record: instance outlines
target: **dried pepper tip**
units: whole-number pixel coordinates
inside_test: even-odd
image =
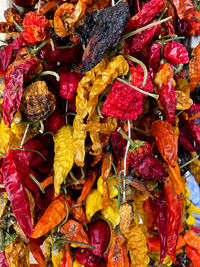
[[[43,81],[38,81],[36,82],[31,84],[31,85],[24,89],[21,106],[21,110],[25,113],[28,119],[32,121],[43,120],[47,119],[53,112],[55,109],[55,98],[53,94],[49,91],[47,86],[45,82]]]

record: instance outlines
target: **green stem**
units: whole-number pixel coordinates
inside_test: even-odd
[[[163,40],[163,44],[164,44],[171,41],[181,39],[186,39],[184,38],[186,37],[182,36],[177,37],[179,36],[165,40]]]
[[[74,241],[63,239],[61,239],[57,241],[56,244],[57,245],[65,243],[74,244],[87,247],[87,248],[91,248],[91,249],[95,250],[95,247],[85,243]]]
[[[20,33],[24,30],[23,29],[14,19],[13,22],[14,23],[16,28],[19,33]]]
[[[159,18],[157,19],[160,20],[161,20],[165,14],[168,9],[167,6],[162,12]]]
[[[44,124],[42,120],[38,121],[40,122],[40,128],[39,132],[43,134],[44,132]]]
[[[159,37],[160,40],[167,38],[170,38],[168,37],[173,38],[177,36],[178,35],[167,35]]]
[[[67,184],[62,185],[62,188],[65,189],[73,185],[81,184],[78,182],[72,182]]]
[[[148,72],[146,67],[144,63],[136,58],[132,56],[124,54],[121,55],[123,55],[125,59],[132,61],[134,63],[138,64],[143,68],[144,74],[143,80],[142,87],[144,87],[146,83],[148,75]]]
[[[42,136],[50,134],[50,136],[51,134],[53,138],[55,138],[55,134],[53,132],[49,131],[46,132],[42,134],[44,135]]]
[[[43,194],[45,194],[45,191],[41,184],[39,182],[33,174],[29,173],[29,177],[37,184]]]
[[[30,149],[22,149],[24,148],[20,149],[23,150],[25,152],[32,152],[36,153],[42,157],[45,162],[46,160],[46,159],[42,153],[36,150]]]
[[[79,184],[80,184],[80,183],[76,177],[75,176],[73,172],[71,170],[70,173],[69,173],[72,179]]]
[[[152,97],[157,100],[159,97],[159,95],[153,94],[140,89],[141,88],[138,88],[131,84],[125,80],[120,78],[117,78],[117,80],[131,87],[137,91],[148,96]]]
[[[105,182],[109,182],[107,181],[113,178],[117,176],[116,175],[112,175],[108,177],[105,181]]]
[[[180,166],[180,170],[181,169],[193,162],[198,159],[200,155],[197,155],[197,156],[191,159],[191,160]]]
[[[65,218],[60,224],[58,227],[58,233],[60,229],[65,223],[66,223],[69,217],[69,207],[67,202],[64,196],[63,197],[63,198],[65,202],[67,213]]]
[[[23,12],[13,3],[12,4],[13,8],[17,10],[19,14],[20,13],[22,15],[25,13]]]
[[[194,16],[192,16],[192,18],[200,22],[200,18],[198,18]]]
[[[72,208],[80,206],[83,206],[85,204],[83,203],[77,203],[79,204],[75,204],[70,207]]]
[[[122,201],[121,192],[121,174],[123,171],[124,170],[120,170],[117,176],[117,180],[118,184],[117,188],[118,192],[118,209],[120,206]]]
[[[0,184],[0,188],[5,188],[4,184]]]
[[[149,136],[153,136],[151,134],[144,131],[136,127],[134,127],[134,131],[135,130]]]
[[[179,73],[183,67],[185,65],[183,64],[179,64],[178,68],[176,68],[174,74]]]
[[[128,141],[129,141],[131,146],[134,147],[135,145],[134,141],[127,135],[126,134],[121,128],[118,128],[117,131],[118,132],[122,135],[122,137]]]
[[[66,115],[67,116],[71,115],[72,116],[76,116],[76,113],[74,112],[67,112]]]
[[[114,170],[116,176],[118,174],[117,171],[116,167],[112,160],[108,158],[104,158],[109,161],[110,161]]]
[[[31,52],[32,55],[37,55],[38,51],[39,53],[41,49],[45,46],[46,46],[47,43],[49,43],[49,39],[46,40],[39,45],[36,49],[32,49]]]
[[[0,154],[4,159],[5,155],[3,152],[0,152]]]
[[[175,116],[176,117],[177,117],[185,110],[182,110],[178,112]]]
[[[123,41],[128,38],[135,35],[136,34],[141,32],[147,29],[157,25],[162,24],[162,23],[167,21],[173,18],[172,17],[171,15],[170,17],[168,17],[159,21],[157,21],[153,23],[147,25],[143,27],[132,32],[126,34],[122,36],[121,42],[122,41]]]
[[[81,175],[81,179],[84,179],[85,177],[85,173],[83,167],[80,167],[82,176]]]
[[[39,74],[36,78],[38,79],[44,76],[51,75],[55,77],[58,82],[59,82],[60,78],[59,74],[54,71],[43,71],[43,72]]]

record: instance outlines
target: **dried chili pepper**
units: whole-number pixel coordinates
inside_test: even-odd
[[[8,23],[14,26],[15,26],[15,25],[13,21],[15,20],[15,22],[17,22],[20,26],[22,22],[22,17],[19,12],[15,9],[11,7],[11,8],[6,9],[4,12],[4,16],[7,22]]]
[[[41,248],[40,247],[41,243],[42,244],[41,240],[37,239],[38,240],[34,239],[30,239],[30,250],[32,254],[38,263],[40,265],[38,266],[45,267],[45,258]]]
[[[109,48],[113,48],[117,46],[126,27],[126,23],[129,18],[129,11],[127,5],[122,1],[115,5],[115,6],[104,9],[101,11],[96,19],[95,24],[92,29],[89,35],[89,41],[83,55],[82,60],[82,72],[87,72],[97,65],[104,57],[108,49]],[[120,21],[119,19],[120,16]]]
[[[167,179],[164,186],[164,190],[167,206],[167,210],[166,208],[167,214],[167,245],[168,253],[173,260],[176,260],[176,250],[178,239],[179,230],[181,222],[182,214],[181,205],[181,201],[180,197],[174,190],[172,184],[169,179]]]
[[[103,209],[102,202],[103,202],[103,198],[97,189],[94,189],[90,191],[90,192],[87,196],[85,202],[85,207],[87,220],[90,222],[91,219],[94,214],[98,211],[102,209]]]
[[[158,68],[160,60],[161,55],[161,51],[162,45],[159,43],[152,43],[152,44],[149,49],[148,54],[148,60],[149,68],[156,69]]]
[[[65,119],[60,112],[56,111],[57,112],[54,112],[52,116],[45,121],[45,126],[46,130],[54,133],[55,135],[56,133],[65,123],[66,122]]]
[[[27,43],[32,44],[32,45],[38,43],[36,42],[41,42],[46,40],[49,36],[50,35],[50,31],[49,31],[51,26],[49,21],[47,20],[45,16],[40,15],[34,12],[30,11],[25,16],[23,20],[23,26],[24,28],[22,34],[23,38]]]
[[[24,79],[27,79],[41,71],[41,64],[36,58],[28,56],[26,58],[17,60],[12,64],[9,67],[4,78],[5,84],[4,96],[3,105],[3,115],[4,121],[7,125],[11,123],[13,118],[14,114],[17,110],[19,108],[22,97]]]
[[[196,10],[194,10],[194,13],[193,11],[192,16],[190,20],[184,21],[182,22],[185,22],[185,26],[184,33],[188,36],[195,36],[200,34],[200,28],[199,30],[200,22],[196,19],[193,18],[195,17],[199,19],[200,19],[200,12]]]
[[[6,22],[0,22],[0,33],[10,33],[15,32],[15,30],[14,26]]]
[[[169,64],[165,63],[159,67],[158,71],[155,76],[154,81],[157,87],[160,101],[164,109],[165,114],[167,121],[171,124],[175,123],[174,122],[175,115],[176,103],[175,90],[173,80],[173,72]]]
[[[88,267],[92,267],[99,266],[100,262],[100,257],[98,257],[92,254],[92,252],[86,249],[84,249],[78,248],[76,251],[75,257],[77,262],[83,266]]]
[[[13,0],[14,3],[19,6],[24,7],[29,7],[33,6],[36,2],[36,0],[26,0],[28,1],[20,0]]]
[[[11,202],[13,211],[16,217],[18,222],[26,236],[30,237],[33,231],[30,212],[30,207],[28,198],[27,194],[23,185],[23,181],[29,174],[29,164],[28,159],[25,153],[21,150],[11,150],[6,156],[3,161],[2,169],[3,181],[6,191]]]
[[[190,259],[194,267],[199,267],[200,265],[200,255],[197,249],[194,248],[190,246],[186,246],[185,249],[187,257]]]
[[[54,164],[54,171],[55,173],[54,178],[54,182],[55,196],[58,196],[60,192],[60,188],[62,183],[63,183],[72,167],[73,167],[74,160],[73,149],[73,145],[72,130],[71,126],[67,125],[64,126],[58,130],[54,139],[55,146],[54,151],[55,151]]]
[[[177,161],[178,145],[178,139],[176,135],[174,133],[172,126],[167,122],[165,122],[161,120],[155,120],[151,125],[151,131],[153,135],[156,139],[156,143],[160,153],[165,161],[169,164],[173,166],[174,166],[176,161]]]
[[[42,217],[40,218],[35,227],[32,236],[32,238],[38,238],[42,236],[55,227],[60,223],[63,221],[67,214],[67,209],[65,201],[67,202],[68,208],[70,211],[70,199],[68,196],[64,196],[60,195],[60,196],[54,199],[45,211]]]
[[[195,88],[200,79],[200,69],[199,65],[200,59],[200,44],[198,44],[192,52],[191,54],[192,58],[190,61],[189,66],[189,71],[190,87],[191,91],[194,91]]]
[[[187,244],[192,247],[196,249],[199,249],[200,242],[200,238],[197,233],[194,233],[196,232],[192,230],[188,230],[184,235],[184,238]]]
[[[70,246],[69,244],[65,244],[65,251],[64,258],[62,260],[61,267],[73,267],[73,256],[71,251]]]
[[[178,195],[184,195],[185,189],[184,181],[183,180],[180,173],[180,169],[178,163],[175,163],[175,167],[173,167],[170,165],[168,165],[168,171],[169,177],[173,185],[173,188]]]
[[[160,24],[158,25],[152,26],[152,27],[145,30],[141,32],[136,34],[132,39],[130,49],[132,53],[141,51],[144,48],[151,42],[153,38],[160,29]],[[150,23],[152,23],[156,22],[155,20]]]
[[[76,202],[73,202],[72,200],[72,208],[70,210],[70,214],[71,218],[75,220],[84,224],[88,223],[87,222],[87,221],[85,213],[83,206]],[[78,204],[80,205],[77,205]]]
[[[160,261],[161,263],[166,256],[168,251],[167,246],[167,226],[166,228],[167,223],[167,219],[166,200],[164,195],[160,195],[159,197],[154,197],[154,199],[150,199],[150,201],[153,213],[154,219],[155,224],[158,230],[158,234],[160,242],[160,246],[161,250],[160,255]]]
[[[131,30],[139,28],[143,26],[148,22],[152,20],[157,14],[165,8],[166,4],[166,2],[162,0],[162,1],[155,0],[151,0],[143,6],[141,10],[134,16],[133,16],[127,24],[128,30],[131,31]]]
[[[164,50],[164,57],[172,64],[185,64],[189,63],[189,57],[188,52],[184,45],[181,44],[177,42],[169,42],[165,45]]]
[[[34,83],[33,83],[24,89],[20,108],[25,114],[27,118],[31,121],[45,120],[46,119],[54,112],[55,108],[55,97],[49,90],[45,82],[43,81],[38,81]]]
[[[173,3],[176,9],[177,14],[180,19],[184,19],[187,20],[191,18],[192,14],[193,10],[194,12],[194,8],[193,4],[191,0],[173,0]]]
[[[184,127],[187,131],[193,138],[197,143],[198,144],[200,144],[200,126],[198,124],[195,120],[185,120],[182,116],[181,119]]]
[[[62,73],[60,76],[60,96],[68,100],[74,100],[75,98],[75,93],[77,89],[79,81],[80,81],[83,76],[79,73],[73,72],[65,72],[67,73]]]
[[[0,252],[0,263],[1,267],[9,267],[9,266],[6,259],[5,252],[3,251],[4,252]]]
[[[127,253],[126,240],[121,233],[117,233],[114,229],[111,234],[111,242],[108,255],[108,259],[107,266],[109,267],[113,267],[113,266],[117,267],[124,266],[130,267],[129,260]]]
[[[180,145],[182,145],[187,151],[192,152],[196,151],[197,150],[199,146],[196,146],[194,143],[193,137],[187,133],[187,131],[185,129],[181,128],[179,134],[179,141]]]

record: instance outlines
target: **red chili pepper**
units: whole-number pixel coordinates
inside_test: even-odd
[[[19,108],[22,96],[24,79],[30,79],[32,74],[37,74],[37,72],[41,70],[41,64],[36,58],[28,56],[24,59],[21,59],[17,60],[11,65],[9,66],[5,76],[4,78],[5,84],[4,94],[3,105],[3,118],[6,125],[10,124],[12,121],[13,117],[15,113],[18,109]]]
[[[164,186],[164,192],[166,200],[167,206],[167,247],[169,256],[175,261],[176,261],[176,248],[178,240],[179,232],[179,228],[181,223],[182,213],[180,196],[175,192],[171,183],[169,179],[167,179]]]
[[[199,267],[200,265],[200,255],[197,250],[197,249],[194,248],[190,246],[186,246],[185,249],[187,257],[190,259],[193,265],[193,267]]]
[[[159,66],[161,54],[161,50],[162,46],[160,43],[153,43],[150,47],[148,53],[148,60],[149,68],[152,68],[153,70],[158,68]]]
[[[87,232],[91,242],[90,244],[96,248],[94,250],[90,249],[91,252],[95,255],[101,257],[103,257],[105,251],[108,246],[110,239],[110,229],[109,225],[105,221],[99,220],[98,221],[87,224],[88,230]]]
[[[12,0],[15,4],[21,7],[30,7],[34,5],[37,1],[38,0],[25,0],[27,1],[21,0]]]
[[[178,17],[181,19],[183,19],[187,20],[191,18],[192,16],[192,12],[194,11],[194,7],[192,1],[190,0],[173,0],[173,3],[176,9]]]
[[[126,146],[127,142],[121,135],[119,132],[115,131],[111,134],[111,143],[112,149],[117,157],[117,158],[121,158],[124,154],[123,148]]]
[[[68,100],[74,100],[75,98],[75,93],[77,89],[79,81],[81,80],[83,76],[81,73],[71,72],[65,72],[60,75],[60,96]]]
[[[171,124],[175,123],[174,122],[176,105],[176,101],[175,90],[173,80],[173,72],[170,65],[166,63],[163,63],[159,68],[157,73],[156,73],[154,81],[157,87],[159,95],[159,99],[164,109],[165,114],[167,121]]]
[[[200,21],[197,20],[193,18],[189,19],[191,20],[187,20],[187,22],[185,32],[186,35],[193,36],[200,35]],[[192,17],[193,16],[197,18],[200,19],[200,12],[196,10],[192,13]]]
[[[149,199],[147,199],[144,203],[143,207],[145,212],[146,212],[147,216],[147,223],[148,229],[153,229],[153,224],[154,222],[153,215]]]
[[[169,42],[165,45],[164,50],[164,57],[172,64],[185,64],[189,63],[189,57],[187,49],[181,44],[177,42]]]
[[[1,252],[0,253],[0,266],[3,267],[9,267],[9,266],[6,259],[5,252],[3,251]]]
[[[154,236],[152,237],[147,239],[147,241],[149,248],[150,249],[158,251],[160,251],[160,240],[156,237],[158,236]]]
[[[161,253],[160,254],[160,264],[166,256],[168,251],[167,248],[167,226],[166,228],[167,222],[166,204],[166,200],[164,195],[160,195],[160,197],[154,197],[154,199],[150,199],[150,201],[153,213],[154,219],[155,224],[158,230],[158,237],[159,235]]]
[[[184,147],[187,151],[192,152],[193,152],[199,149],[200,145],[198,145],[194,144],[194,141],[192,136],[188,134],[189,133],[185,130],[187,129],[181,128],[179,132],[179,141],[180,145]]]
[[[167,10],[165,14],[165,17],[169,17],[172,16],[172,19],[169,20],[163,23],[162,26],[165,30],[167,35],[176,35],[175,28],[174,30],[174,26],[173,24],[176,18],[176,13],[174,5],[168,1],[167,0],[167,4],[166,6]]]
[[[40,52],[40,57],[46,61],[48,63],[54,63],[58,62],[71,63],[73,62],[80,57],[81,53],[81,47],[79,46],[74,46],[70,48],[58,49],[56,49],[52,50],[52,48],[50,44],[47,44]]]
[[[198,144],[200,144],[200,127],[195,120],[187,120],[183,118],[185,117],[181,116],[180,119],[181,117],[181,123],[188,133],[189,134],[190,134],[197,143]]]
[[[25,153],[21,150],[15,149],[17,150],[10,150],[3,160],[2,170],[3,178],[3,183],[6,191],[11,202],[12,208],[18,222],[26,236],[29,237],[32,235],[33,229],[31,219],[29,200],[27,194],[23,185],[23,182],[29,174],[30,171],[29,166],[29,162],[27,157]]]
[[[24,40],[28,43],[32,45],[38,43],[36,42],[41,42],[46,40],[50,35],[50,29],[51,25],[48,19],[46,19],[46,17],[42,15],[40,15],[35,12],[29,11],[31,12],[26,13],[26,14],[23,20],[23,26],[24,28],[22,34]]]
[[[131,46],[130,48],[132,53],[141,51],[144,48],[150,43],[155,35],[161,28],[160,24],[158,25],[156,25],[141,32],[136,34],[132,39]],[[156,22],[155,20],[150,23],[152,23]]]
[[[96,256],[90,251],[87,249],[83,249],[79,248],[76,250],[75,257],[78,263],[84,265],[86,267],[94,267],[99,266],[99,264],[101,260],[101,258]]]
[[[34,257],[35,259],[38,263],[40,267],[44,267],[46,266],[45,262],[45,258],[42,250],[40,247],[41,246],[43,242],[42,243],[40,239],[32,239],[31,237],[30,242],[30,251]]]
[[[46,130],[54,133],[54,134],[66,123],[65,120],[65,119],[60,112],[56,111],[57,112],[54,112],[52,116],[45,121],[45,126]]]
[[[127,24],[128,30],[130,31],[134,29],[136,29],[143,26],[148,22],[152,20],[155,16],[156,15],[165,8],[166,4],[166,1],[164,0],[151,0],[143,6],[141,10],[134,16],[133,16]]]
[[[187,113],[191,115],[192,115],[200,111],[200,104],[192,104],[192,105],[188,111],[187,109]]]

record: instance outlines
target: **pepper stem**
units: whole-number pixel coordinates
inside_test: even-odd
[[[136,30],[132,32],[126,34],[122,36],[121,42],[122,41],[123,41],[128,38],[135,35],[136,34],[141,32],[147,29],[157,25],[162,24],[162,23],[167,21],[173,18],[172,17],[171,15],[170,17],[168,17],[166,18],[155,22],[147,25]]]
[[[197,155],[197,156],[191,159],[191,160],[180,166],[180,170],[181,169],[193,162],[198,159],[200,155]]]
[[[76,177],[75,176],[73,172],[71,170],[70,173],[69,173],[72,179],[79,184],[80,184],[80,183]]]
[[[131,84],[125,80],[120,78],[117,78],[117,80],[131,87],[137,91],[148,96],[152,97],[157,100],[159,97],[159,95],[153,94],[140,89],[141,88],[138,88]]]
[[[176,35],[167,35],[159,37],[160,40],[167,38],[173,38],[178,36]]]
[[[200,18],[198,18],[194,16],[192,16],[192,18],[200,22]]]
[[[13,22],[18,32],[20,33],[24,30],[23,29],[14,19]]]
[[[123,137],[125,139],[130,142],[131,147],[130,150],[131,151],[132,151],[142,146],[144,142],[144,141],[137,140],[133,141],[129,136],[127,136],[125,132],[119,127],[117,130],[117,132],[119,132]]]
[[[32,55],[36,55],[39,51],[40,53],[40,51],[46,44],[50,42],[50,40],[48,39],[46,40],[39,45],[36,49],[32,49],[31,52]]]
[[[45,191],[41,184],[39,182],[33,174],[29,173],[29,177],[37,184],[43,194],[45,194]]]
[[[24,143],[25,139],[26,138],[29,127],[29,124],[27,124],[23,137],[20,145],[20,147],[21,149]]]
[[[45,162],[46,160],[46,159],[42,153],[36,150],[30,149],[23,149],[23,148],[21,149],[25,152],[32,152],[36,153],[42,157]]]
[[[38,75],[37,78],[38,79],[44,76],[51,75],[55,77],[58,82],[60,81],[60,77],[59,74],[54,71],[44,71]]]
[[[3,152],[0,152],[0,154],[4,159],[5,155]]]
[[[64,196],[63,197],[66,207],[67,213],[65,218],[60,224],[58,227],[58,233],[60,229],[64,224],[65,224],[68,219],[69,215],[69,207],[67,202]]]
[[[123,55],[125,59],[132,61],[134,63],[138,64],[143,68],[144,74],[143,80],[142,87],[144,87],[147,81],[148,72],[146,67],[144,63],[136,58],[132,56],[124,54],[121,55]]]

